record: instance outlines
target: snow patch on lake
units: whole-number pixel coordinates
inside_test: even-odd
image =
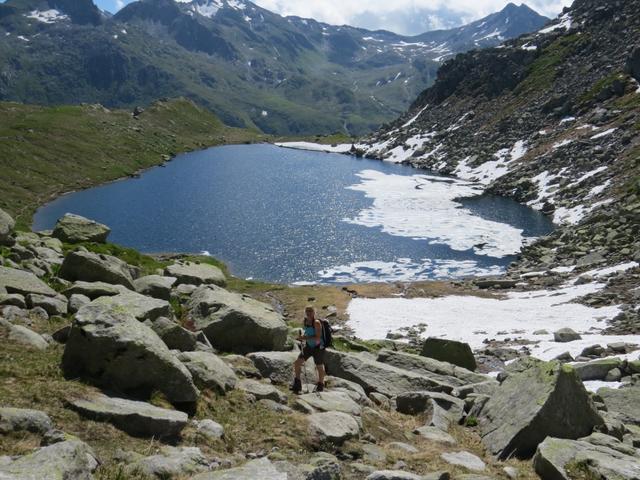
[[[396,282],[414,282],[438,279],[450,279],[474,276],[485,276],[498,275],[504,273],[503,269],[497,266],[481,267],[474,260],[464,261],[429,259],[423,259],[416,261],[402,257],[394,262],[373,261],[357,262],[347,265],[343,265],[330,268],[318,272],[320,278],[323,283],[336,283],[343,284],[347,283]]]
[[[373,205],[359,213],[355,218],[345,219],[347,222],[372,228],[381,228],[383,232],[393,235],[428,241],[433,244],[445,244],[457,251],[473,250],[475,254],[500,258],[519,253],[525,241],[522,230],[506,224],[483,219],[475,215],[455,200],[459,198],[476,196],[483,193],[482,187],[462,180],[428,175],[415,175],[411,176],[391,175],[372,170],[364,170],[358,174],[362,182],[347,188],[365,193],[366,197],[373,199]]]
[[[281,142],[279,143],[275,143],[276,146],[284,148],[298,149],[299,150],[316,151],[330,153],[338,153],[345,154],[351,151],[353,144],[344,144],[328,145],[309,142]]]
[[[357,298],[351,301],[347,310],[350,319],[348,323],[357,337],[364,339],[384,339],[388,333],[419,324],[428,325],[423,337],[434,337],[445,338],[469,343],[473,349],[483,348],[487,339],[502,341],[518,339],[533,342],[525,347],[514,346],[513,348],[527,348],[533,356],[548,361],[568,350],[575,358],[587,347],[596,344],[604,345],[614,342],[640,343],[640,335],[618,336],[603,335],[601,331],[607,326],[606,322],[620,313],[618,305],[594,308],[571,302],[583,296],[597,292],[605,286],[601,282],[577,286],[571,285],[555,290],[508,293],[504,299],[469,296],[448,296],[437,298],[406,299],[402,298],[369,299]],[[582,340],[566,343],[556,343],[553,338],[553,332],[566,326],[582,334]],[[640,352],[630,353],[630,358],[638,358]],[[543,330],[549,332],[539,336],[533,333]]]

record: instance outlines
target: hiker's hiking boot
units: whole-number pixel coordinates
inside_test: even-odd
[[[295,394],[300,394],[302,390],[302,384],[300,379],[299,378],[295,378],[293,383],[291,387],[292,392]]]
[[[315,390],[317,392],[323,392],[324,390],[324,383],[317,383]]]

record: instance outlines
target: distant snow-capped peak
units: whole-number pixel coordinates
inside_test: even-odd
[[[175,0],[177,3],[190,4],[192,11],[206,17],[212,18],[216,16],[219,10],[226,7],[227,8],[238,10],[243,10],[247,8],[247,6],[244,1],[240,0]]]

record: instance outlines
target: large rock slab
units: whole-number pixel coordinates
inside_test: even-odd
[[[126,312],[130,314],[140,321],[148,320],[152,321],[160,317],[165,317],[171,315],[171,306],[169,302],[139,294],[128,290],[124,290],[116,296],[106,296],[98,298],[91,303],[96,305],[100,305]]]
[[[116,285],[104,282],[95,282],[75,281],[72,286],[62,292],[68,297],[70,297],[77,294],[85,296],[92,300],[104,296],[114,296],[129,290],[121,285]]]
[[[208,471],[210,463],[198,447],[182,447],[162,446],[156,454],[150,456],[137,458],[131,458],[125,470],[132,475],[141,473],[153,479],[162,480],[177,478],[190,478],[190,476],[203,472]]]
[[[264,400],[262,399],[271,400],[280,403],[286,403],[287,399],[286,395],[272,385],[254,380],[250,379],[245,379],[239,381],[236,385],[238,389],[243,391],[249,395],[253,396],[257,400]]]
[[[604,380],[609,372],[610,370],[621,367],[621,360],[617,358],[604,358],[606,359],[594,360],[596,361],[574,364],[573,366],[579,376],[583,381],[600,380]]]
[[[288,330],[283,317],[268,305],[257,301],[248,296],[230,292],[219,287],[213,286],[204,286],[197,289],[192,295],[187,304],[190,317],[193,321],[196,329],[203,331],[214,347],[221,350],[242,353],[261,351],[283,350],[285,346]]]
[[[11,216],[6,212],[0,208],[0,245],[12,245],[14,242],[12,237],[15,226],[15,222]]]
[[[51,316],[55,316],[66,315],[68,312],[68,301],[64,296],[60,295],[53,297],[33,293],[28,295],[27,296],[27,305],[31,308],[41,307]]]
[[[606,480],[626,479],[631,480],[640,478],[640,455],[637,450],[620,443],[611,436],[608,441],[609,446],[594,444],[591,437],[578,440],[559,439],[550,437],[540,444],[535,455],[533,462],[536,473],[544,480],[571,480],[577,469],[583,478],[594,478]]]
[[[68,213],[58,220],[52,234],[53,237],[67,243],[74,243],[89,242],[102,243],[106,242],[107,238],[111,231],[107,226],[78,215]]]
[[[134,280],[134,284],[135,288],[138,293],[159,299],[169,301],[171,296],[171,288],[176,282],[176,278],[157,275],[150,275]]]
[[[112,305],[92,304],[84,307],[76,314],[63,355],[62,364],[65,375],[69,378],[82,377],[99,386],[136,395],[149,395],[156,390],[161,391],[172,403],[195,402],[199,393],[193,382],[191,375],[184,365],[179,362],[153,330],[137,320],[134,316]]]
[[[423,343],[421,355],[427,357],[459,366],[471,371],[476,371],[477,365],[472,350],[468,344],[451,340],[430,337]]]
[[[331,375],[349,380],[361,385],[368,394],[375,392],[391,397],[406,392],[419,390],[451,392],[452,387],[433,378],[418,374],[411,371],[405,370],[377,361],[371,356],[365,353],[346,353],[328,349],[325,356],[325,366]]]
[[[357,420],[351,415],[341,412],[325,412],[312,414],[308,416],[310,434],[314,442],[321,445],[328,443],[338,446],[350,439],[358,437],[359,433],[359,426]]]
[[[293,378],[293,364],[299,356],[299,351],[293,351],[289,352],[256,352],[246,355],[253,363],[263,377],[268,378],[275,384],[286,384],[291,382]],[[310,379],[310,383],[315,383],[316,374],[316,370],[312,360],[310,360],[305,363],[302,377]]]
[[[56,292],[32,273],[12,268],[0,266],[0,290],[3,289],[8,293],[16,293],[26,295],[33,293],[54,297]]]
[[[304,407],[309,406],[315,411],[325,412],[336,411],[346,413],[353,416],[360,416],[362,409],[347,393],[334,391],[322,391],[324,392],[309,393],[298,396],[296,401],[304,403]]]
[[[288,480],[290,476],[285,472],[279,471],[273,463],[267,457],[250,461],[240,467],[212,472],[201,473],[192,477],[191,480],[283,480]]]
[[[197,351],[191,352],[183,352],[178,354],[177,358],[185,365],[192,375],[195,382],[198,387],[204,389],[210,389],[219,393],[223,394],[234,388],[238,380],[232,368],[226,363],[213,353]]]
[[[159,317],[151,323],[150,327],[154,330],[167,346],[170,350],[178,350],[183,352],[196,350],[198,342],[198,334],[190,331],[184,328],[178,324],[164,317]]]
[[[617,389],[603,388],[599,389],[597,393],[607,407],[607,411],[616,413],[619,419],[624,423],[640,426],[640,385],[636,385]]]
[[[97,468],[99,464],[95,454],[87,444],[78,440],[69,440],[41,448],[30,454],[19,457],[7,464],[0,463],[0,480],[93,480],[93,473]]]
[[[446,452],[441,454],[441,458],[449,464],[462,467],[472,471],[484,471],[487,465],[477,456],[469,452],[463,451],[458,452]]]
[[[396,399],[396,409],[401,413],[414,415],[426,412],[431,413],[431,419],[429,425],[436,427],[446,432],[451,424],[458,424],[462,418],[464,413],[465,402],[458,398],[443,393],[435,392],[417,391],[419,392],[408,392],[398,395]]]
[[[68,254],[65,258],[59,272],[59,276],[64,279],[71,281],[102,282],[124,286],[130,290],[135,290],[129,265],[118,258],[108,255],[80,251],[76,251]]]
[[[399,368],[407,370],[427,376],[430,376],[441,381],[455,386],[481,383],[493,380],[493,378],[447,362],[437,360],[433,358],[384,349],[377,354],[377,360]]]
[[[188,423],[188,417],[186,413],[157,407],[148,403],[113,397],[100,394],[95,394],[82,398],[72,398],[67,401],[67,406],[85,417],[94,420],[108,422],[120,429],[134,436],[151,437],[172,437],[178,435]]]
[[[4,319],[0,318],[0,337],[5,336],[10,341],[32,348],[43,350],[47,349],[49,345],[43,337],[37,333],[21,325],[13,324]]]
[[[226,285],[226,278],[221,270],[215,266],[203,263],[183,262],[185,263],[179,263],[166,267],[165,272],[166,275],[177,279],[176,285],[186,284],[191,285],[216,285],[222,287]]]
[[[5,407],[0,407],[0,433],[4,434],[17,431],[28,431],[34,433],[44,434],[53,428],[53,423],[48,415],[41,411],[29,409],[24,409]]]
[[[491,453],[502,459],[514,456],[525,458],[532,456],[540,443],[548,436],[573,439],[579,438],[591,433],[594,427],[603,424],[603,420],[596,409],[575,370],[570,365],[561,365],[556,362],[542,362],[530,358],[512,365],[512,372],[483,407],[479,421],[483,443]]]

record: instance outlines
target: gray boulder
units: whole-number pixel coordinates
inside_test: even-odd
[[[166,267],[165,272],[166,275],[177,279],[176,285],[186,284],[191,285],[216,285],[222,287],[226,285],[226,278],[221,270],[215,266],[203,263],[183,262],[185,263],[179,263]]]
[[[158,390],[165,394],[168,400],[175,403],[194,402],[197,398],[199,393],[194,384],[191,375],[184,365],[177,360],[158,336],[151,329],[140,322],[129,313],[115,306],[92,304],[84,307],[76,314],[63,355],[62,364],[65,375],[69,378],[85,378],[99,386],[127,393],[142,395],[150,395],[153,391]]]
[[[245,379],[240,381],[236,385],[237,389],[244,391],[247,394],[252,396],[257,400],[267,399],[275,401],[279,403],[287,403],[287,396],[274,387],[274,386],[251,379]]]
[[[93,473],[97,468],[99,463],[95,454],[87,444],[78,440],[72,439],[41,448],[30,454],[18,458],[7,463],[0,463],[0,479],[5,480],[93,480]]]
[[[377,360],[402,369],[409,370],[422,375],[429,376],[454,386],[481,383],[489,381],[497,382],[487,375],[477,373],[462,367],[450,363],[419,355],[410,354],[393,350],[383,349],[377,354]]]
[[[107,226],[81,216],[68,213],[58,220],[52,234],[53,238],[58,239],[63,242],[70,243],[93,242],[98,243],[105,243],[111,230]]]
[[[477,365],[473,353],[469,345],[465,343],[456,341],[430,337],[423,344],[420,355],[459,366],[471,371],[476,371]]]
[[[26,296],[28,308],[42,307],[50,316],[57,316],[66,315],[68,312],[68,304],[67,299],[63,296],[59,295],[55,297],[51,297],[33,293]]]
[[[129,400],[121,398],[110,397],[100,394],[94,394],[83,398],[75,398],[67,400],[67,406],[87,418],[98,421],[108,422],[120,429],[134,436],[151,437],[173,437],[178,435],[188,423],[188,415],[182,412],[160,408],[144,402]]]
[[[539,445],[533,462],[536,473],[544,480],[569,480],[574,477],[575,473],[579,472],[582,478],[592,478],[613,480],[624,479],[632,480],[640,478],[640,456],[637,449],[632,449],[611,437],[607,440],[608,445],[598,445],[599,442],[591,437],[575,440],[553,438],[549,437]]]
[[[141,294],[163,300],[169,301],[171,296],[171,290],[177,279],[174,277],[169,277],[157,275],[150,275],[134,280],[134,286],[136,291]]]
[[[223,394],[234,388],[238,380],[232,368],[213,353],[199,351],[197,352],[183,352],[178,354],[177,357],[187,368],[190,372],[196,384],[199,388],[212,390],[218,393]]]
[[[198,343],[198,334],[190,331],[182,327],[178,324],[164,317],[160,317],[150,323],[150,326],[158,336],[162,339],[169,349],[174,350],[184,351],[195,351]]]
[[[0,339],[4,334],[8,340],[28,347],[43,350],[47,349],[49,345],[47,341],[39,334],[21,325],[13,324],[1,318],[0,319]]]
[[[597,393],[604,403],[608,412],[615,412],[623,423],[640,426],[640,385],[634,385],[618,389],[603,388],[599,389]]]
[[[452,465],[462,467],[472,471],[484,471],[486,468],[486,464],[477,456],[469,452],[463,451],[458,452],[446,452],[441,454],[441,458],[446,462]]]
[[[218,423],[212,420],[208,419],[202,420],[195,420],[192,422],[197,432],[208,440],[213,441],[221,439],[224,435],[224,427]]]
[[[98,298],[91,303],[93,304],[108,307],[128,313],[140,321],[150,320],[152,321],[160,317],[165,317],[171,315],[171,306],[169,302],[150,297],[132,291],[124,290],[116,296],[107,296]]]
[[[191,480],[283,480],[289,480],[289,475],[285,472],[279,471],[273,463],[267,457],[250,461],[239,467],[211,472],[201,473],[192,477]]]
[[[68,309],[69,313],[74,314],[78,312],[82,307],[91,303],[91,299],[85,295],[79,294],[73,294],[69,297],[68,304]]]
[[[561,365],[556,362],[542,362],[529,358],[511,365],[512,372],[483,407],[479,421],[483,443],[491,453],[502,459],[514,456],[525,458],[532,456],[540,443],[548,436],[573,439],[590,434],[595,426],[603,425],[603,421],[575,370],[570,365]]]
[[[421,390],[450,392],[452,387],[437,380],[411,371],[405,370],[377,361],[366,353],[347,353],[328,349],[325,356],[325,365],[329,373],[334,376],[355,382],[364,388],[368,394],[375,392],[391,397],[405,392]]]
[[[346,413],[353,416],[360,416],[362,409],[347,393],[336,391],[325,391],[305,394],[298,396],[296,403],[303,403],[305,407],[302,411],[306,411],[306,406],[310,407],[314,411],[326,412],[335,411]]]
[[[358,437],[360,428],[356,419],[351,415],[341,412],[325,412],[312,414],[308,416],[310,434],[313,442],[320,445],[327,443],[338,446],[350,439]]]
[[[0,433],[4,434],[17,431],[26,431],[34,433],[44,434],[53,428],[53,423],[48,415],[41,411],[28,409],[24,409],[5,407],[0,407]]]
[[[11,216],[6,212],[0,208],[0,245],[6,245],[10,246],[14,244],[13,235],[13,231],[15,227],[15,222]]]
[[[590,362],[574,364],[573,366],[579,376],[583,381],[600,380],[604,380],[608,373],[612,370],[621,367],[621,360],[617,358],[607,358]]]
[[[413,433],[428,441],[433,442],[444,444],[445,445],[454,446],[458,443],[453,437],[444,431],[437,427],[431,426],[423,426],[415,429]]]
[[[441,402],[444,404],[455,404],[464,409],[465,401],[440,392],[420,391],[413,392],[405,392],[396,396],[396,408],[398,412],[411,415],[416,415],[426,412],[433,411],[434,402]]]
[[[554,341],[561,343],[566,343],[581,339],[581,337],[578,333],[573,330],[569,328],[562,328],[554,333]]]
[[[246,355],[253,363],[263,377],[268,378],[275,384],[284,384],[291,383],[293,376],[293,364],[300,354],[297,350],[290,352],[256,352]],[[309,360],[304,366],[303,378],[307,378],[315,384],[316,370],[312,360]]]
[[[113,256],[80,251],[76,251],[68,254],[65,258],[59,272],[59,276],[64,279],[71,281],[102,282],[118,285],[122,285],[130,290],[135,290],[129,265],[121,260]]]
[[[156,454],[150,456],[137,458],[132,458],[125,470],[129,474],[142,474],[152,479],[165,480],[175,478],[187,478],[193,475],[203,472],[208,471],[210,463],[198,447],[182,447],[162,446]]]
[[[68,297],[77,294],[86,296],[91,300],[104,296],[114,296],[129,290],[121,285],[116,285],[103,282],[95,282],[75,281],[72,286],[62,292]]]
[[[5,293],[0,293],[0,307],[7,306],[14,306],[23,309],[27,309],[26,301],[23,295],[15,293],[11,294]]]
[[[16,293],[26,295],[33,293],[52,297],[56,295],[55,291],[38,278],[32,273],[12,268],[0,266],[0,289],[4,289],[8,293]]]
[[[219,287],[213,286],[204,286],[197,289],[192,295],[187,304],[190,317],[193,321],[196,329],[202,330],[214,347],[221,350],[242,353],[260,351],[283,350],[285,346],[288,330],[283,317],[268,305],[257,301],[248,296],[230,292]]]

